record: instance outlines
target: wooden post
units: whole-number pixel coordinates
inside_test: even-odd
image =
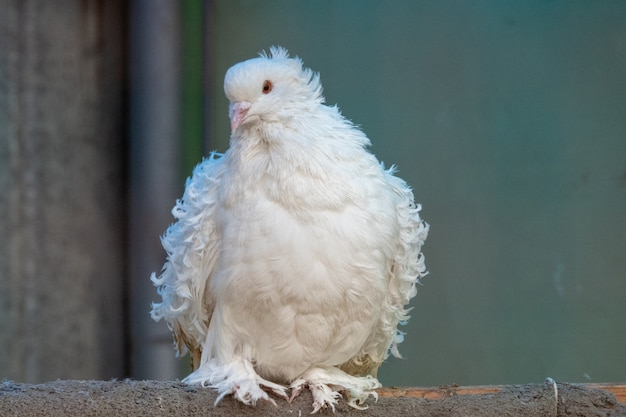
[[[61,378],[106,378],[125,375],[123,279],[125,272],[125,188],[123,178],[125,162],[124,111],[123,105],[125,21],[123,1],[113,0],[69,0],[60,2],[40,0],[3,1],[0,23],[0,350],[0,378],[37,382]]]

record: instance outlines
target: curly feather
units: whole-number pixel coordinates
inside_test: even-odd
[[[184,196],[176,204],[171,213],[178,221],[168,228],[161,240],[163,246],[167,253],[167,260],[159,277],[153,273],[151,279],[162,298],[162,303],[152,303],[151,317],[157,321],[164,319],[173,332],[178,354],[182,356],[190,350],[195,357],[201,352],[213,310],[213,300],[207,291],[207,284],[219,257],[219,233],[214,216],[220,177],[223,173],[220,155],[213,153],[195,168],[192,177],[187,180]]]

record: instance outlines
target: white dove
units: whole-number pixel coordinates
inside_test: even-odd
[[[229,113],[231,124],[230,148],[221,157],[214,153],[195,168],[182,197],[172,211],[177,220],[161,239],[168,256],[160,276],[151,275],[163,302],[153,304],[152,319],[165,319],[173,333],[179,356],[190,351],[194,371],[183,381],[215,388],[219,393],[216,403],[229,393],[243,403],[253,405],[260,399],[272,402],[267,389],[291,401],[305,386],[313,393],[313,413],[328,406],[334,410],[342,391],[352,407],[363,408],[364,401],[381,386],[375,372],[390,353],[398,357],[397,344],[403,340],[397,324],[408,319],[406,305],[416,293],[416,284],[426,271],[421,249],[430,227],[421,220],[409,186],[385,167],[366,149],[370,142],[363,132],[341,115],[336,106],[325,106],[319,76],[279,46],[270,48],[271,53],[235,65],[226,72],[224,88],[230,103]]]

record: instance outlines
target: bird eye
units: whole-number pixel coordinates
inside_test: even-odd
[[[267,94],[272,91],[273,85],[271,81],[267,80],[265,80],[263,84],[262,90],[263,94]]]

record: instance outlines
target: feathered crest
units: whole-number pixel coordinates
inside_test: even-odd
[[[275,45],[270,47],[270,55],[267,54],[266,51],[261,51],[259,54],[261,57],[271,59],[289,59],[289,53],[287,49],[283,47],[278,45]],[[300,61],[299,57],[295,57],[296,60]]]
[[[259,53],[260,58],[275,60],[289,60],[293,62],[293,66],[297,67],[301,74],[304,84],[308,86],[313,95],[320,103],[324,103],[325,100],[323,96],[323,87],[322,87],[319,73],[305,67],[302,60],[298,56],[290,57],[287,49],[278,45],[274,45],[269,48],[270,53],[269,54],[264,50]]]

